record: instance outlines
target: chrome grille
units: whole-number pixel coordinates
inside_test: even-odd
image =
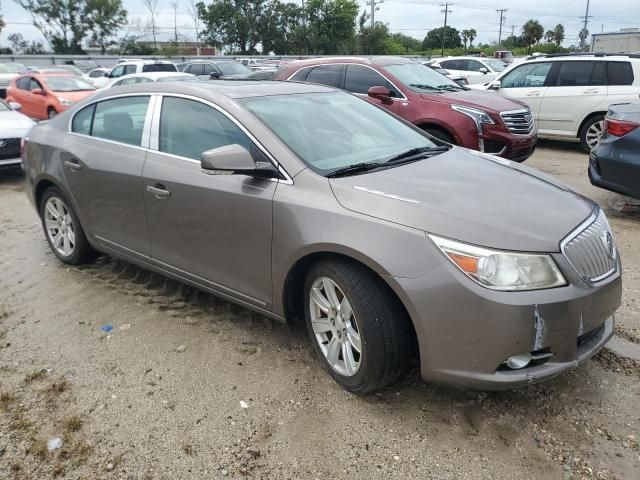
[[[594,282],[604,279],[616,271],[617,265],[617,251],[606,216],[599,210],[567,237],[562,243],[561,247],[565,256],[581,277],[588,282]]]
[[[534,130],[534,120],[530,110],[526,109],[521,110],[509,111],[501,112],[500,114],[507,128],[511,133],[519,135],[528,135]]]
[[[21,138],[6,138],[4,139],[0,139],[0,160],[17,158],[20,157],[20,150]]]

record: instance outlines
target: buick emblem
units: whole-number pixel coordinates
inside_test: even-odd
[[[6,142],[4,140],[0,140],[0,148],[2,148],[6,146]]]
[[[615,247],[611,233],[606,231],[601,234],[601,240],[604,246],[608,256],[610,260],[615,260]]]

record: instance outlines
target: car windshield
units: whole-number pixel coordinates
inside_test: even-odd
[[[176,66],[171,63],[156,63],[150,64],[143,65],[142,72],[176,72],[177,70]]]
[[[223,63],[219,63],[216,65],[223,75],[251,74],[251,70],[243,64],[236,62],[225,62]]]
[[[197,77],[193,75],[177,75],[173,76],[161,77],[157,78],[157,82],[161,82],[182,81],[199,81],[201,80]]]
[[[419,63],[408,63],[404,64],[387,65],[383,67],[413,91],[421,93],[429,91],[465,90],[466,89],[435,70]]]
[[[78,91],[95,90],[96,88],[92,85],[81,78],[70,76],[61,76],[59,77],[52,77],[46,78],[45,82],[50,90],[56,92],[65,92]]]
[[[348,167],[364,163],[376,162],[381,164],[409,150],[417,148],[431,148],[436,146],[426,135],[398,120],[383,110],[355,96],[342,92],[300,94],[253,97],[242,100],[245,106],[269,128],[306,164],[315,171],[324,175]]]
[[[483,62],[489,65],[493,71],[497,72],[501,72],[505,69],[507,65],[502,61],[498,59],[484,59]]]

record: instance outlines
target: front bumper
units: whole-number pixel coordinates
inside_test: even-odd
[[[22,158],[18,157],[17,158],[1,159],[0,162],[0,170],[3,169],[13,168],[20,167],[22,163],[21,159]]]
[[[555,259],[570,284],[564,287],[526,292],[502,292],[486,289],[474,283],[452,265],[444,263],[429,274],[416,279],[394,278],[399,293],[412,318],[419,341],[422,377],[427,381],[450,384],[476,389],[497,390],[518,387],[549,379],[573,368],[599,351],[613,334],[614,321],[613,316],[621,301],[621,285],[620,268],[610,277],[591,287],[581,284],[575,272],[561,254],[554,254]],[[551,354],[549,358],[519,370],[509,370],[502,363],[511,356],[531,352]]]
[[[535,129],[528,135],[516,135],[509,132],[502,125],[485,125],[483,130],[482,141],[482,151],[508,159],[517,162],[522,162],[529,158],[534,152],[537,144],[537,129]]]

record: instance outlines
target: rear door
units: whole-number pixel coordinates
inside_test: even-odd
[[[104,100],[81,109],[73,117],[68,150],[62,153],[63,171],[83,223],[96,238],[107,247],[144,260],[149,260],[149,238],[145,221],[144,200],[144,189],[141,178],[149,136],[151,97],[147,95],[128,95],[121,97]]]
[[[631,62],[627,61],[607,61],[607,77],[608,89],[607,87],[608,96],[607,105],[624,102],[633,101],[638,99],[640,92],[639,81],[634,86],[634,74]]]
[[[525,103],[529,106],[536,121],[539,122],[540,108],[543,96],[547,90],[547,85],[550,78],[551,78],[552,62],[534,62],[517,66],[503,75],[500,79],[500,87],[497,91],[500,95],[518,100]]]
[[[559,61],[559,65],[544,94],[541,102],[538,127],[542,134],[572,137],[577,137],[580,124],[587,115],[602,110],[606,112],[609,102],[607,102],[606,65],[604,61],[583,60],[575,61]]]
[[[328,64],[326,65],[319,65],[311,68],[304,79],[307,82],[315,83],[340,88],[343,69],[343,64]]]

